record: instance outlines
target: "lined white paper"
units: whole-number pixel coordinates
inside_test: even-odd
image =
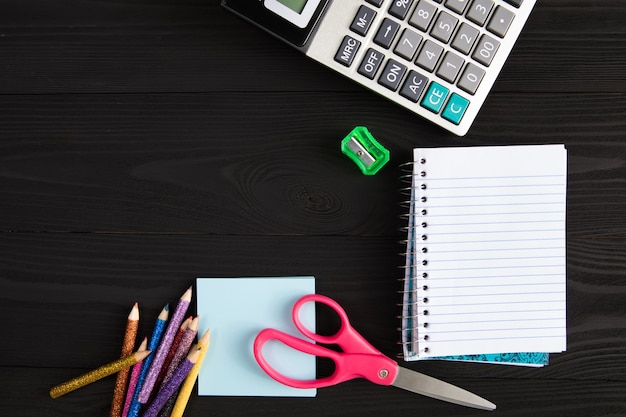
[[[414,149],[413,180],[409,240],[413,269],[406,272],[413,278],[415,304],[408,310],[416,330],[410,337],[416,340],[415,354],[419,358],[511,352],[562,352],[566,345],[566,256],[565,235],[567,154],[564,145],[540,145]]]

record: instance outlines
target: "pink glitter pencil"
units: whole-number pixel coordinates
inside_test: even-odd
[[[196,348],[191,351],[187,357],[177,368],[172,377],[158,393],[155,398],[150,404],[146,410],[142,415],[142,417],[156,417],[168,400],[174,393],[182,383],[193,367],[198,360],[201,352],[201,348]]]
[[[158,348],[139,394],[138,399],[139,403],[144,404],[148,402],[156,383],[158,376],[178,330],[183,320],[191,301],[192,295],[192,287],[190,287],[181,297],[171,318],[165,333]]]
[[[130,378],[128,383],[128,387],[122,412],[122,417],[127,417],[129,409],[133,396],[141,371],[144,361],[142,360],[135,364],[132,369]],[[144,338],[138,349],[138,352],[143,352],[147,350],[147,338]]]

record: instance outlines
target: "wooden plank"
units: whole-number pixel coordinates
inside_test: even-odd
[[[5,94],[91,93],[248,91],[360,91],[361,87],[315,63],[268,35],[227,13],[217,2],[172,1],[155,3],[117,2],[55,2],[54,8],[46,1],[31,0],[8,5],[0,19],[3,29],[0,47],[0,61],[8,64],[0,67],[0,91]],[[581,2],[574,6],[561,2],[539,2],[521,38],[494,89],[498,92],[626,92],[626,54],[624,42],[626,11],[623,3],[612,1],[599,6]]]
[[[165,233],[362,235],[393,235],[401,225],[399,165],[409,160],[412,146],[455,146],[552,143],[566,143],[569,153],[568,231],[572,237],[626,233],[622,219],[626,214],[624,183],[614,180],[625,176],[626,95],[594,95],[498,95],[488,100],[469,136],[459,139],[382,100],[368,100],[368,93],[316,94],[225,94],[187,95],[121,95],[5,96],[0,98],[0,129],[3,133],[0,158],[0,230],[97,231]],[[339,149],[339,142],[356,123],[364,123],[392,153],[391,163],[375,176],[366,178]]]

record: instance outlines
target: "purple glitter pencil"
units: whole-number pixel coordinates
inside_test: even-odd
[[[183,333],[179,344],[176,350],[168,367],[165,371],[164,377],[160,386],[161,390],[171,378],[179,365],[184,360],[186,355],[190,352],[190,349],[196,336],[199,323],[199,316],[198,316],[192,320],[192,321]]]
[[[202,348],[195,348],[189,353],[187,357],[176,369],[176,370],[170,379],[158,393],[142,415],[142,417],[156,417],[168,400],[180,386],[195,364],[198,361]]]
[[[192,295],[192,287],[190,287],[181,297],[173,314],[150,367],[140,391],[138,398],[139,403],[146,404],[149,400],[160,371],[172,344],[175,336],[183,320],[191,301]]]

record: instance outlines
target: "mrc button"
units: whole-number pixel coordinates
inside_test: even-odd
[[[334,58],[335,61],[347,67],[351,65],[359,48],[361,43],[357,40],[349,36],[345,36]]]

